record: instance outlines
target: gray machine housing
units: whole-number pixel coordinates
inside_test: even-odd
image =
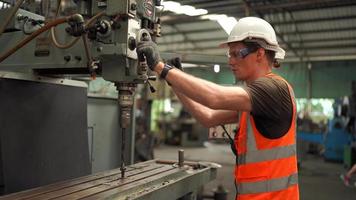
[[[106,80],[114,82],[127,82],[144,83],[138,78],[137,71],[138,62],[135,49],[137,34],[140,29],[145,29],[152,34],[157,31],[152,30],[153,25],[157,21],[155,16],[156,8],[152,0],[109,0],[105,1],[78,1],[77,11],[84,16],[93,16],[98,13],[104,11],[105,15],[98,19],[96,23],[105,22],[111,25],[105,34],[99,33],[96,35],[95,39],[91,38],[89,42],[89,47],[91,58],[99,63],[97,73]],[[63,74],[67,75],[84,74],[89,74],[88,67],[90,64],[85,52],[83,41],[79,40],[75,45],[67,49],[59,49],[52,45],[49,32],[45,32],[12,55],[0,63],[0,70],[6,70],[28,72],[31,68],[38,73],[49,74]],[[5,52],[7,50],[24,38],[24,34],[18,20],[19,12],[7,28],[7,31],[12,31],[2,34],[0,41],[0,45]],[[60,25],[56,27],[58,39],[62,43],[67,43],[74,38],[66,33],[65,29],[69,25]],[[0,16],[5,15],[10,11],[6,10],[0,10]],[[34,15],[29,17],[36,19],[42,16]],[[28,13],[26,10],[21,12]]]

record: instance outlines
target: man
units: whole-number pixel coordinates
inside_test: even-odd
[[[340,178],[342,179],[345,185],[345,186],[349,186],[352,184],[350,184],[352,175],[356,173],[356,164],[354,164],[349,170],[346,174],[341,174]],[[356,186],[356,182],[354,182],[355,188]]]
[[[161,61],[157,47],[153,42],[142,42],[138,44],[137,51],[140,60],[146,59],[150,68],[171,84],[172,88],[183,104],[196,119],[207,127],[211,127],[230,123],[239,122],[239,129],[235,135],[234,146],[236,158],[235,177],[237,189],[236,199],[242,200],[249,199],[260,199],[299,200],[296,149],[296,127],[295,120],[296,108],[292,88],[284,79],[272,73],[272,67],[276,66],[276,59],[284,59],[284,50],[279,47],[274,30],[270,24],[262,19],[254,17],[247,17],[239,20],[233,29],[227,41],[221,45],[228,48],[229,65],[234,75],[237,79],[245,81],[246,85],[242,87],[235,86],[231,87],[221,86],[205,80],[197,78],[165,64]]]

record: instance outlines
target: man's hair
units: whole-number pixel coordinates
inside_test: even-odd
[[[269,50],[265,49],[267,61],[268,61],[269,65],[277,68],[281,66],[280,65],[279,63],[275,58],[275,56],[276,52],[274,51]],[[247,41],[243,41],[243,43],[247,48],[251,49],[255,49],[257,50],[259,48],[264,48],[262,47],[258,44],[259,43]]]

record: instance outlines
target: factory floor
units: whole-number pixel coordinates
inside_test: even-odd
[[[342,165],[343,164],[326,162],[320,157],[311,155],[306,155],[301,163],[299,171],[300,197],[301,200],[356,200],[356,187],[346,187],[338,176],[345,171]],[[185,147],[161,145],[154,150],[155,158],[164,159],[177,159],[179,149],[183,149],[185,152],[185,160],[202,161],[209,161],[218,163],[223,166],[218,172],[217,179],[205,185],[205,193],[210,195],[212,190],[220,184],[224,186],[229,191],[228,200],[234,199],[235,190],[233,180],[234,157],[228,144],[218,144],[206,142],[203,147]]]

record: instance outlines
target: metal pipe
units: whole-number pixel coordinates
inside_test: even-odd
[[[121,178],[123,179],[125,176],[126,167],[125,166],[125,143],[126,145],[125,140],[126,140],[125,137],[125,128],[122,128],[122,139],[121,146],[122,144],[121,149],[121,165],[120,169],[121,173]]]
[[[173,165],[177,164],[177,161],[175,160],[157,160],[155,161],[159,164],[168,164]],[[184,164],[192,167],[198,167],[199,165],[199,163],[198,162],[190,161],[185,161]]]
[[[92,60],[92,58],[90,54],[89,47],[87,39],[87,34],[83,34],[85,35],[82,35],[82,38],[85,49],[85,52],[88,62],[89,65]]]
[[[184,165],[184,150],[180,149],[178,152],[178,165],[179,167],[183,167]]]

